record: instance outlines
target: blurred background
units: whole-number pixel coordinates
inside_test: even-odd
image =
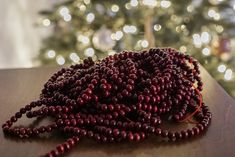
[[[90,56],[95,60],[103,58],[108,55],[112,55],[123,50],[139,50],[146,49],[150,47],[174,47],[184,53],[187,53],[195,57],[203,66],[225,89],[235,99],[235,79],[234,75],[235,67],[235,0],[140,0],[124,0],[120,1],[110,0],[42,0],[38,1],[22,0],[0,0],[0,69],[13,68],[26,68],[50,65],[67,65],[79,63],[85,58]]]

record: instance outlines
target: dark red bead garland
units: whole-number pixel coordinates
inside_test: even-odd
[[[5,134],[18,136],[22,138],[37,136],[45,132],[51,132],[56,129],[62,130],[71,137],[65,143],[58,145],[56,149],[42,156],[51,157],[55,157],[71,149],[78,142],[80,138],[85,136],[101,142],[117,142],[125,140],[134,141],[140,141],[153,134],[173,141],[195,136],[200,134],[206,130],[211,120],[211,114],[207,106],[203,103],[201,93],[203,84],[199,75],[199,69],[197,61],[189,56],[170,48],[156,48],[148,51],[136,52],[124,52],[110,56],[96,63],[90,58],[84,60],[83,64],[72,65],[71,67],[62,69],[53,75],[44,86],[39,100],[32,102],[24,107],[1,126]],[[54,118],[54,122],[47,126],[42,126],[38,128],[22,127],[11,127],[24,113],[28,118],[39,117],[50,117]],[[172,131],[160,128],[163,122],[163,117],[168,117],[172,121],[179,122],[186,121],[192,123],[192,117],[196,126],[190,129],[179,131]],[[31,110],[36,107],[41,107],[37,110]]]

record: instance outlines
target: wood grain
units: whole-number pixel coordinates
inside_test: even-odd
[[[94,157],[119,157],[117,156],[129,157],[133,156],[140,157],[151,157],[155,156],[162,157],[189,157],[219,157],[223,156],[230,157],[235,157],[235,102],[202,67],[201,69],[204,86],[203,95],[205,102],[209,107],[212,113],[212,122],[206,134],[195,139],[183,142],[171,143],[159,141],[157,138],[151,138],[140,143],[129,143],[107,144],[101,144],[84,139],[69,153],[64,156],[68,157]],[[54,72],[60,68],[48,68],[21,69],[11,70],[0,70],[0,122],[1,124],[10,118],[14,113],[18,111],[20,107],[25,105],[31,101],[38,98],[43,85],[51,75]],[[7,157],[11,157],[15,156],[22,157],[31,157],[38,156],[47,152],[52,149],[58,144],[63,142],[65,138],[59,135],[52,134],[51,137],[46,136],[42,138],[24,140],[16,138],[5,137],[2,131],[0,131],[0,156]],[[23,118],[16,124],[21,124],[28,125],[32,123],[32,119]]]

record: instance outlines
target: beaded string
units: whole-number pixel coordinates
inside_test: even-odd
[[[205,132],[211,120],[211,114],[207,106],[203,103],[201,93],[203,84],[199,75],[200,73],[197,61],[189,56],[170,48],[155,48],[147,51],[135,52],[124,52],[110,56],[98,62],[93,62],[91,58],[85,59],[82,64],[73,65],[68,68],[63,68],[52,76],[45,84],[39,99],[30,103],[23,108],[2,125],[3,132],[8,135],[24,138],[39,136],[43,133],[49,133],[55,130],[59,130],[70,137],[65,142],[59,145],[53,150],[43,155],[45,157],[53,157],[61,155],[75,146],[82,137],[92,138],[99,142],[118,142],[127,140],[130,141],[141,141],[153,135],[168,139],[170,141],[176,141],[193,137]],[[28,127],[12,127],[13,123],[22,117],[23,113],[29,118],[39,117],[43,118],[50,117],[54,119],[52,123],[46,126],[41,126],[36,128]],[[178,123],[181,122],[189,122],[196,125],[190,129],[178,131],[173,131],[161,128],[162,124],[167,122],[164,117],[168,117],[169,121]],[[193,85],[197,82],[197,87]],[[190,119],[194,118],[195,122]],[[37,107],[38,109],[32,110]]]
[[[200,96],[199,101],[199,105],[195,111],[189,115],[187,116],[183,119],[178,122],[188,122],[194,124],[198,124],[198,122],[195,122],[190,119],[201,109],[202,105],[202,96],[199,90],[192,84],[192,86],[193,86],[195,90],[198,94]]]

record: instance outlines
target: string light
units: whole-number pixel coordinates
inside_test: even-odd
[[[142,41],[143,40],[138,40],[137,43],[137,45],[140,45]]]
[[[116,52],[112,50],[110,50],[109,52],[108,50],[108,55],[112,55],[116,54]]]
[[[129,10],[130,8],[131,10],[131,6],[130,3],[126,3],[125,6],[125,8]]]
[[[235,11],[235,5],[234,3],[233,8]]]
[[[92,13],[88,13],[86,17],[87,22],[90,23],[94,21],[95,17],[96,16]]]
[[[202,44],[200,35],[198,34],[193,34],[193,41],[195,46],[199,48],[199,46],[200,48]]]
[[[223,26],[219,25],[216,25],[215,28],[218,33],[222,33],[224,29]]]
[[[184,24],[180,26],[181,30],[185,30],[186,28],[186,26]]]
[[[47,53],[47,57],[50,58],[54,58],[56,54],[54,50],[49,50]]]
[[[75,53],[74,52],[69,54],[71,55],[69,56],[72,61],[76,63],[78,63],[80,61],[80,57]]]
[[[86,4],[90,4],[90,0],[84,0],[85,5]]]
[[[187,51],[187,47],[183,45],[180,47],[180,51],[184,53]]]
[[[208,48],[203,48],[202,50],[202,54],[206,56],[209,56],[210,54],[210,49]]]
[[[123,31],[126,33],[136,33],[137,29],[136,26],[130,25],[126,25],[123,27]]]
[[[216,5],[220,4],[223,0],[209,0],[209,1],[211,4]]]
[[[193,13],[194,7],[193,5],[192,5],[188,5],[187,7],[187,11],[191,13],[192,11]]]
[[[130,4],[132,7],[136,7],[138,5],[138,1],[136,0],[131,0],[130,3]]]
[[[211,9],[209,9],[208,14],[209,17],[214,17],[216,13],[215,10]]]
[[[63,16],[64,20],[64,21],[68,22],[71,21],[71,17],[72,18],[70,14],[67,14]]]
[[[66,7],[61,7],[59,12],[62,17],[68,14],[69,14],[69,9]]]
[[[219,20],[220,18],[220,14],[215,11],[216,10],[210,9],[208,11],[208,16],[215,19],[215,20]]]
[[[179,32],[181,31],[181,27],[179,26],[176,27],[176,32],[180,33]]]
[[[144,48],[148,47],[149,45],[148,41],[146,40],[142,40],[141,42],[141,46]]]
[[[215,20],[220,20],[220,14],[218,13],[216,13],[214,17]]]
[[[161,6],[161,7],[165,8],[169,8],[171,6],[171,2],[167,0],[162,0],[160,4]]]
[[[112,33],[111,36],[112,39],[115,40],[120,40],[123,36],[123,32],[121,31],[117,31],[116,33]]]
[[[226,68],[227,67],[223,64],[222,64],[218,66],[217,69],[220,73],[221,73],[225,72]]]
[[[208,44],[210,40],[210,36],[208,32],[202,32],[201,35],[197,34],[193,34],[193,41],[195,46],[199,48],[200,46],[201,48],[202,43]],[[206,52],[205,54],[207,54]]]
[[[44,19],[42,23],[43,23],[44,26],[49,26],[51,23],[49,19]]]
[[[154,27],[155,32],[156,31],[160,31],[161,29],[161,25],[159,24],[155,24]]]
[[[207,44],[207,42],[208,44],[210,40],[210,36],[208,32],[202,32],[201,36],[201,40],[202,42]]]
[[[89,44],[90,43],[90,39],[86,36],[82,35],[78,35],[78,41],[82,42],[84,44]]]
[[[72,18],[70,14],[69,13],[69,9],[66,7],[62,7],[59,12],[62,17],[63,17],[64,21],[68,22],[71,21],[71,17]]]
[[[157,1],[155,0],[143,0],[143,2],[142,3],[147,6],[152,7],[156,7],[157,5]]]
[[[84,52],[84,54],[88,57],[92,57],[94,54],[95,53],[93,48],[87,48]]]
[[[225,80],[231,80],[232,78],[232,70],[231,69],[227,69],[225,72],[224,77]]]
[[[81,10],[79,11],[85,11],[86,10],[86,6],[82,4],[83,5],[81,5],[77,7]]]
[[[119,6],[115,4],[113,6],[112,4],[111,10],[114,12],[118,12],[119,10]]]
[[[59,65],[63,65],[65,62],[65,61],[64,57],[63,57],[59,55],[59,56],[56,57],[56,60]]]

